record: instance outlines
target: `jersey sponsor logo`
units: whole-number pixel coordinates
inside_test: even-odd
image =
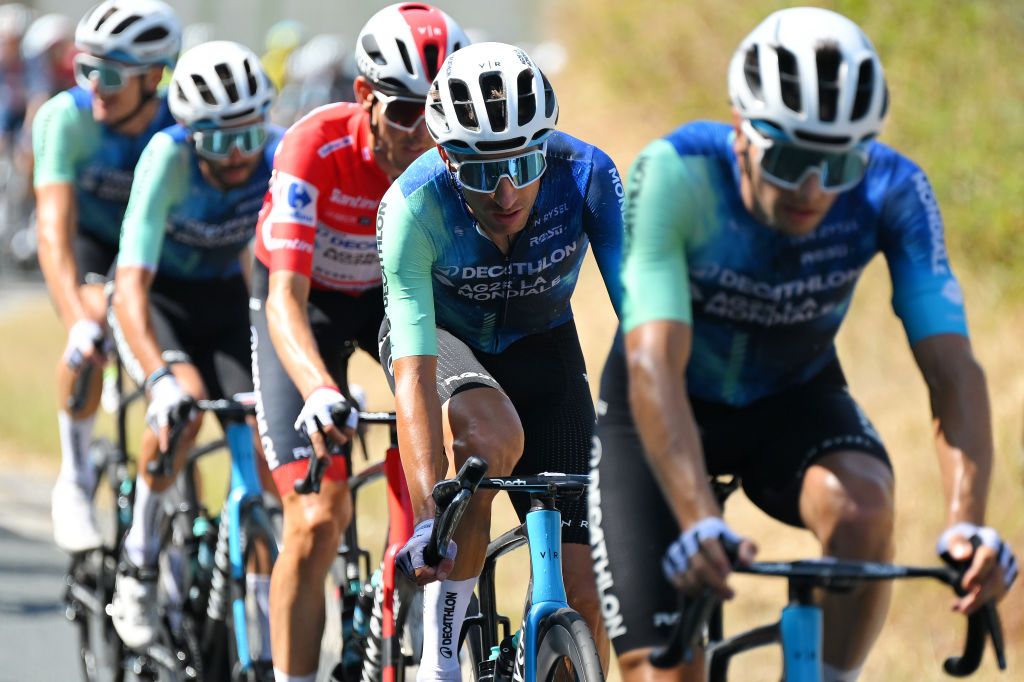
[[[944,275],[949,273],[948,258],[943,232],[943,223],[940,211],[932,189],[924,172],[917,172],[912,179],[919,199],[925,211],[931,242],[930,262],[933,274]]]
[[[579,242],[574,242],[556,249],[535,261],[525,262],[514,262],[503,265],[479,266],[468,266],[462,267],[459,273],[459,277],[464,280],[481,279],[494,279],[509,276],[517,276],[538,275],[548,269],[564,261],[575,254],[579,247]],[[451,266],[441,266],[441,271],[451,272]],[[450,276],[456,276],[453,271]]]
[[[654,612],[652,621],[655,628],[668,628],[674,626],[681,616],[678,610],[673,612]]]
[[[337,188],[333,188],[328,201],[342,206],[359,210],[372,211],[376,211],[379,205],[379,199],[370,197],[347,195]]]
[[[543,214],[541,216],[538,223],[542,224],[547,222],[554,218],[567,214],[569,211],[569,207],[568,203],[563,203],[547,211]],[[531,238],[531,245],[535,244]],[[541,239],[537,244],[545,240]]]
[[[460,296],[481,302],[505,298],[515,298],[536,295],[548,292],[562,282],[561,276],[556,276],[550,281],[541,276],[534,278],[520,280],[515,283],[508,281],[498,281],[486,283],[464,284],[458,287],[457,292]]]
[[[823,248],[805,251],[800,254],[800,263],[805,266],[846,257],[850,251],[848,244],[837,244]]]
[[[962,306],[964,302],[963,292],[959,284],[956,280],[949,280],[943,287],[942,292],[942,296],[951,303],[958,306]]]
[[[556,236],[561,235],[564,231],[564,226],[560,225],[552,228],[541,234],[530,238],[529,242],[529,246],[535,246],[544,242]],[[567,209],[567,205],[563,204],[560,209]]]
[[[317,151],[318,156],[321,158],[325,158],[335,151],[351,145],[353,142],[353,137],[350,135],[330,141],[320,147]]]
[[[219,223],[202,221],[196,218],[172,219],[168,221],[167,235],[176,242],[187,246],[208,249],[246,244],[253,237],[253,227],[256,220],[256,212],[251,212],[247,215],[239,215]]]
[[[271,181],[271,195],[272,207],[269,218],[269,222],[291,223],[315,228],[316,222],[316,203],[318,195],[318,190],[315,186],[296,176],[280,171],[275,171]]]
[[[320,224],[317,231],[313,271],[315,275],[322,276],[326,281],[317,280],[333,288],[348,288],[362,290],[376,286],[382,280],[375,236],[340,233]]]
[[[485,382],[492,383],[496,385],[497,383],[492,377],[486,374],[471,371],[467,371],[459,374],[448,377],[444,379],[444,384],[449,385],[469,379],[478,379]]]
[[[696,264],[691,270],[691,278],[699,282],[714,285],[737,292],[776,302],[808,295],[823,294],[842,288],[856,281],[863,269],[862,267],[831,271],[825,274],[815,273],[803,278],[780,283],[758,281],[748,275],[723,267],[716,263]]]
[[[450,659],[453,654],[452,648],[453,636],[453,624],[457,599],[457,593],[449,591],[446,592],[443,604],[442,619],[441,645],[439,651],[442,657]]]
[[[599,464],[602,458],[603,448],[600,440],[595,434],[592,438],[590,461],[590,485],[588,491],[588,520],[590,540],[594,571],[600,599],[603,618],[610,639],[614,639],[628,632],[621,610],[620,602],[612,590],[614,586],[614,578],[610,570],[607,545],[601,524],[602,518]]]
[[[125,170],[97,165],[85,167],[76,184],[84,191],[103,201],[127,205],[130,195],[134,174],[132,170]]]
[[[626,195],[624,187],[617,169],[614,166],[608,170],[608,172],[611,178],[613,189],[618,201],[620,213],[624,213],[625,199]]]

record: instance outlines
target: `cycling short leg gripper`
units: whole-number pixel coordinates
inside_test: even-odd
[[[162,502],[163,492],[153,492],[141,475],[137,477],[132,525],[124,541],[124,551],[129,561],[137,567],[155,567],[159,550],[159,543],[157,523],[157,516]]]
[[[849,670],[843,670],[832,666],[827,663],[823,663],[822,668],[822,682],[856,682],[860,675],[862,667]]]
[[[86,491],[91,490],[95,483],[95,473],[89,460],[88,452],[95,422],[95,414],[81,419],[73,419],[67,411],[58,411],[58,428],[61,451],[61,462],[58,476],[61,480],[73,483]]]
[[[459,637],[468,606],[477,578],[458,581],[452,580],[431,583],[424,587],[423,653],[417,676],[417,682],[460,682],[461,678],[458,651]]]

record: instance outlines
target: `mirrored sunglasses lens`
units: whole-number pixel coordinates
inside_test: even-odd
[[[251,154],[262,148],[266,142],[268,135],[265,127],[261,125],[235,131],[214,130],[196,134],[197,151],[211,157],[225,158],[229,156],[233,147],[238,147],[243,154]]]
[[[865,160],[861,153],[855,151],[839,153],[818,152],[784,144],[775,144],[763,151],[761,166],[766,175],[784,185],[795,186],[801,182],[810,168],[822,169],[820,180],[823,190],[855,184],[861,179],[866,168]]]
[[[417,102],[405,100],[394,100],[387,103],[384,109],[384,115],[391,121],[407,128],[415,126],[424,115],[424,104]]]
[[[77,62],[75,66],[77,79],[80,85],[87,86],[95,80],[101,89],[112,90],[121,88],[125,82],[120,69],[104,63],[97,63]]]
[[[524,156],[483,162],[464,162],[459,169],[459,178],[463,185],[470,189],[482,192],[494,192],[502,176],[508,176],[516,188],[521,188],[531,183],[542,175],[546,167],[546,162],[544,156],[541,152],[535,152]]]

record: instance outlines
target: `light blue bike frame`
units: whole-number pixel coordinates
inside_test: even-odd
[[[524,655],[525,680],[536,680],[536,659],[537,639],[541,622],[546,617],[557,610],[568,607],[561,569],[561,516],[559,512],[550,510],[531,510],[526,517],[527,534],[531,558],[532,582],[531,605],[524,618],[522,635],[523,639],[517,656]]]
[[[820,682],[822,678],[822,613],[819,606],[794,604],[783,608],[779,626],[784,662],[784,681],[789,682]]]
[[[242,514],[246,501],[253,497],[261,499],[262,490],[257,473],[251,428],[246,422],[229,422],[225,428],[232,468],[230,488],[223,513],[228,515],[230,578],[232,582],[245,582],[245,571],[241,534]],[[253,666],[252,655],[248,639],[248,626],[244,601],[240,598],[234,598],[231,605],[233,616],[236,650],[242,671],[247,671]],[[272,553],[276,559],[276,547],[270,547]]]

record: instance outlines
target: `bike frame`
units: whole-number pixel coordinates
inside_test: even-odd
[[[523,632],[517,652],[517,669],[522,661],[526,680],[536,680],[536,660],[537,638],[542,621],[553,612],[568,607],[561,568],[561,513],[552,509],[531,509],[525,520],[527,538],[529,546],[532,577],[532,588],[530,602],[523,619]]]
[[[406,483],[397,445],[393,445],[386,451],[385,462],[385,473],[387,484],[387,501],[389,516],[389,530],[388,545],[383,558],[382,642],[384,667],[382,671],[382,679],[386,682],[395,682],[401,655],[401,633],[395,631],[395,602],[396,586],[395,557],[412,535],[413,527],[413,513],[410,495]]]

